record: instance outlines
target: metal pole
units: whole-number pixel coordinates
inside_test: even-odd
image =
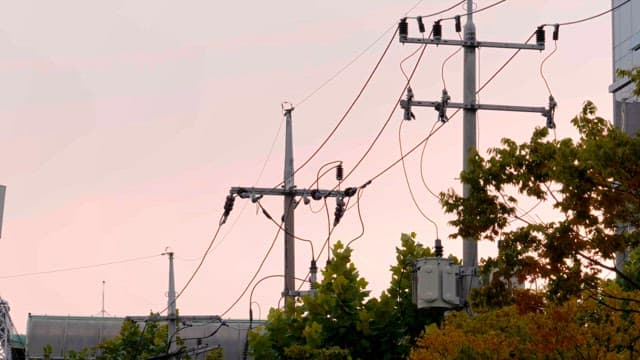
[[[476,50],[475,45],[468,45],[464,47],[463,70],[463,85],[464,89],[463,98],[464,105],[476,104]],[[469,161],[472,150],[476,149],[476,120],[477,110],[474,108],[465,108],[463,112],[463,171],[469,170]],[[468,276],[475,273],[475,269],[477,266],[477,240],[472,238],[463,238],[463,265],[465,272],[463,291],[463,298],[466,299],[472,286],[474,276]],[[465,42],[474,44],[476,38],[476,30],[472,15],[473,7],[473,0],[467,0],[467,21],[464,27],[464,38]],[[463,195],[466,199],[470,194],[470,186],[465,184],[463,188]]]
[[[286,125],[285,154],[284,173],[284,187],[285,191],[284,200],[284,221],[285,233],[284,237],[285,241],[284,248],[285,255],[284,282],[284,286],[285,306],[289,306],[289,301],[287,301],[293,291],[295,291],[295,260],[294,235],[294,205],[295,199],[293,193],[295,188],[294,181],[294,171],[292,129],[292,118],[291,114],[294,108],[285,109]],[[291,193],[286,192],[291,191]]]
[[[175,283],[174,279],[173,252],[166,253],[169,257],[169,273],[168,296],[168,315],[167,313],[168,329],[169,353],[171,354],[176,352],[176,343],[175,339],[177,326],[176,325],[177,320],[176,315],[176,302]]]

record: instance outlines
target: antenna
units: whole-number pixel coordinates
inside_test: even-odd
[[[110,314],[106,311],[105,306],[105,287],[106,281],[104,280],[102,280],[102,302],[101,311],[99,312],[104,319],[105,315],[106,314]]]

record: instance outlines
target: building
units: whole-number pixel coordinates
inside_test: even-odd
[[[105,340],[113,338],[119,334],[122,324],[126,318],[116,317],[49,316],[30,315],[28,319],[26,341],[26,359],[45,359],[44,350],[47,346],[50,350],[50,359],[55,360],[65,359],[70,350],[79,351],[85,348],[92,348]],[[245,350],[245,345],[249,320],[227,320],[221,321],[220,317],[204,316],[182,316],[179,320],[187,319],[188,326],[182,326],[179,335],[184,341],[186,348],[192,350],[188,353],[192,359],[204,359],[208,350],[219,347],[223,349],[225,359],[241,359]],[[128,317],[143,327],[146,317]],[[265,323],[262,321],[253,321],[253,327]]]
[[[630,134],[634,134],[640,130],[640,103],[638,98],[633,96],[632,92],[633,86],[629,79],[618,78],[615,73],[617,69],[629,69],[640,66],[640,0],[612,0],[612,8],[614,8],[612,15],[613,75],[613,81],[608,90],[613,94],[614,124]]]

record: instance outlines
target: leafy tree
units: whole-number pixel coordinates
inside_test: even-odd
[[[441,327],[430,325],[409,358],[416,360],[437,359],[605,359],[637,358],[640,349],[640,291],[625,292],[613,283],[603,283],[602,288],[606,288],[607,295],[586,290],[577,297],[573,297],[562,304],[547,302],[541,311],[531,312],[520,312],[516,306],[508,306],[500,309],[483,312],[471,317],[464,313],[453,313],[448,316]],[[616,300],[611,297],[625,296]]]
[[[284,310],[272,309],[264,326],[249,334],[249,341],[253,356],[257,359],[390,359],[406,358],[417,337],[426,325],[439,320],[443,314],[418,311],[412,301],[411,288],[412,268],[415,260],[422,257],[433,256],[430,249],[415,242],[416,233],[401,235],[401,246],[395,249],[397,264],[391,267],[392,277],[390,287],[377,298],[372,298],[366,289],[367,283],[359,274],[351,260],[351,248],[345,248],[339,241],[334,247],[332,260],[322,272],[323,277],[314,296],[307,296],[299,300],[296,307],[288,307]]]
[[[604,262],[613,258],[616,251],[637,247],[640,242],[640,232],[618,230],[621,223],[636,228],[640,225],[640,143],[640,136],[631,137],[596,115],[596,106],[588,101],[572,122],[579,132],[579,139],[549,139],[549,132],[546,128],[536,129],[528,142],[520,144],[504,138],[501,147],[490,149],[487,159],[476,153],[471,156],[469,170],[461,173],[461,181],[472,188],[470,197],[464,198],[452,190],[440,195],[444,210],[457,216],[451,223],[457,228],[452,237],[458,236],[492,240],[502,239],[504,249],[494,261],[498,264],[504,278],[515,276],[521,280],[543,279],[547,284],[547,298],[562,302],[578,294],[586,287],[592,288],[598,284],[597,276],[602,269],[618,271]],[[529,197],[541,203],[551,203],[557,218],[546,222],[529,221],[523,214],[524,210],[518,209],[518,197]],[[620,271],[620,276],[634,288],[639,288],[638,283]]]
[[[167,339],[167,325],[161,325],[155,321],[147,321],[144,327],[140,328],[136,322],[129,320],[125,320],[121,328],[119,335],[112,339],[105,341],[97,346],[97,354],[96,359],[101,360],[128,360],[145,359],[149,357],[165,354],[168,348]]]

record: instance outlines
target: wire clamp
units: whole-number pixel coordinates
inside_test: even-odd
[[[435,105],[435,110],[438,111],[438,118],[442,123],[446,123],[449,119],[446,114],[448,105],[451,98],[448,93],[446,89],[443,89],[442,92],[441,101]]]
[[[403,120],[408,121],[409,121],[416,118],[412,111],[411,110],[412,103],[414,96],[414,94],[410,86],[407,89],[406,96],[406,100],[401,100],[400,105],[404,110],[404,115]]]

